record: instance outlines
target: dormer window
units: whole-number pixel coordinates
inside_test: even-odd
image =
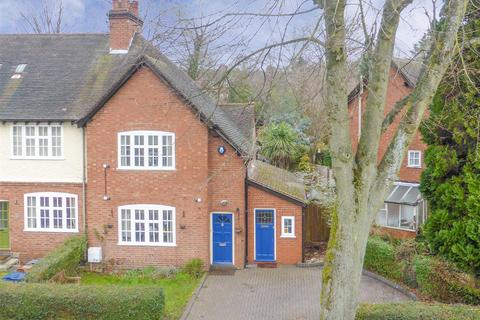
[[[16,124],[12,126],[11,135],[11,155],[12,159],[63,159],[63,129],[61,124],[29,124]]]

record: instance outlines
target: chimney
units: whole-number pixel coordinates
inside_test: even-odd
[[[136,32],[139,32],[144,22],[139,17],[138,0],[112,0],[112,9],[109,13],[110,33],[110,54],[127,54],[133,37]]]

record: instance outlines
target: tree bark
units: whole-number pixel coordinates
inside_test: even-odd
[[[329,142],[336,185],[337,200],[333,211],[330,235],[322,277],[321,308],[320,319],[331,320],[354,320],[366,246],[371,225],[386,196],[389,189],[395,180],[407,148],[411,141],[447,67],[453,53],[454,42],[466,8],[466,0],[446,0],[445,5],[445,26],[433,47],[427,70],[422,76],[412,94],[402,103],[407,111],[381,163],[377,166],[377,156],[382,130],[382,124],[389,121],[384,119],[383,115],[388,79],[388,73],[393,53],[393,45],[400,12],[412,0],[387,0],[384,9],[381,29],[376,44],[375,52],[372,56],[369,84],[371,86],[359,148],[354,158],[350,138],[350,120],[348,114],[347,92],[345,84],[347,75],[345,45],[345,0],[314,0],[324,9],[327,35],[326,50],[326,104],[331,130]]]

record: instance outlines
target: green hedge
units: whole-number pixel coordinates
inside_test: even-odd
[[[480,319],[480,308],[476,307],[461,305],[427,304],[423,303],[398,303],[394,304],[368,304],[360,305],[356,317],[357,320],[438,320],[449,320],[453,319],[458,320],[469,320]]]
[[[376,273],[387,278],[395,280],[402,280],[402,265],[397,262],[395,258],[395,251],[394,247],[390,243],[385,241],[379,237],[375,236],[368,239],[364,261],[364,268],[368,270]]]
[[[50,280],[54,276],[63,270],[64,270],[67,275],[73,274],[76,270],[81,260],[83,260],[87,244],[87,238],[84,235],[80,236],[74,236],[66,240],[64,243],[49,254],[40,260],[38,264],[34,265],[27,275],[27,282],[42,282]]]
[[[441,259],[428,256],[415,256],[413,263],[418,287],[422,294],[433,298],[438,301],[450,303],[460,303],[480,305],[480,289],[475,288],[475,279],[467,274],[457,271],[452,265]]]
[[[136,319],[162,319],[164,310],[164,295],[162,289],[155,286],[137,286],[131,287],[110,285],[98,286],[80,285],[38,284],[6,284],[0,285],[0,319],[36,319],[40,320],[47,319],[103,319],[107,320]]]

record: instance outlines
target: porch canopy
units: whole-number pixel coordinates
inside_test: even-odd
[[[402,204],[404,205],[417,206],[422,199],[422,197],[418,185],[408,184],[399,184],[393,186],[390,193],[384,203]]]

